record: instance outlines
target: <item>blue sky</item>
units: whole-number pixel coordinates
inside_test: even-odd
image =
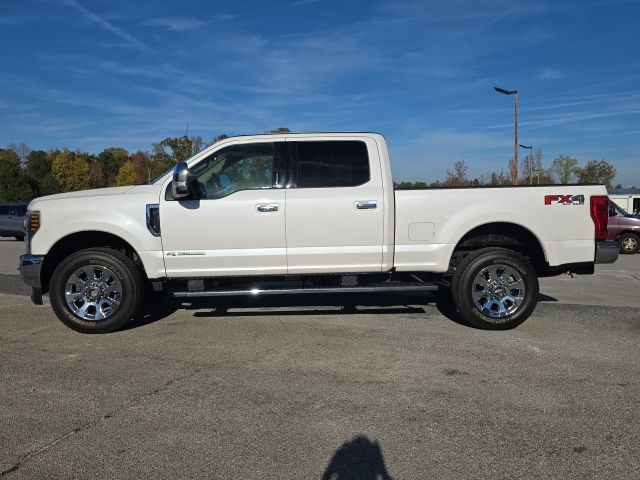
[[[545,165],[560,153],[574,156],[581,162],[604,158],[618,167],[617,183],[640,185],[640,2],[620,0],[547,1],[543,0],[354,1],[310,0],[229,2],[175,1],[3,0],[0,18],[0,146],[23,142],[34,148],[68,147],[97,153],[109,145],[144,150],[163,137],[183,135],[188,122],[189,133],[209,139],[220,133],[245,135],[285,125],[295,131],[341,130],[376,131],[385,135],[390,148],[395,180],[440,180],[456,160],[465,160],[472,176],[504,168],[513,153],[513,99],[493,91],[495,85],[520,91],[520,141],[543,149]]]

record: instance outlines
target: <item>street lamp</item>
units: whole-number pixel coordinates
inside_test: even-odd
[[[520,147],[524,149],[528,149],[530,150],[529,169],[529,183],[532,184],[533,182],[533,146],[528,146],[521,144],[519,144]]]
[[[494,87],[495,91],[507,95],[514,95],[514,159],[515,165],[513,182],[514,186],[518,184],[518,94],[517,90],[508,90],[498,87]]]

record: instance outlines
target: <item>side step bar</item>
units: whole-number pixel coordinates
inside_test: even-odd
[[[386,286],[350,287],[303,288],[262,289],[257,288],[246,290],[220,290],[198,291],[178,291],[170,293],[174,297],[184,298],[205,297],[232,296],[271,295],[312,294],[343,293],[381,293],[419,291],[438,291],[438,286],[434,284],[420,284],[418,285]]]

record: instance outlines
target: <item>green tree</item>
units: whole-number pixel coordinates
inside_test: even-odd
[[[277,128],[270,130],[266,133],[272,133],[276,134],[281,133],[291,133],[291,130],[287,127],[277,127]]]
[[[185,135],[180,137],[168,137],[158,143],[153,144],[154,152],[154,157],[163,162],[170,160],[174,163],[178,163],[187,159],[204,148],[204,142],[201,136],[194,136],[190,137]]]
[[[603,159],[599,161],[594,160],[588,161],[584,168],[578,168],[576,172],[580,183],[597,183],[606,185],[608,190],[612,190],[612,183],[613,179],[617,173],[617,171],[613,165]]]
[[[134,185],[138,183],[138,179],[133,161],[128,161],[124,163],[118,172],[115,179],[114,185],[117,186]]]
[[[21,159],[15,151],[7,149],[0,149],[0,201],[12,202],[13,201],[25,201],[33,198],[33,192],[21,168]]]
[[[57,151],[52,154],[52,174],[60,188],[64,192],[80,190],[90,188],[91,182],[89,167],[88,163],[82,158],[75,153],[66,149],[62,151]]]
[[[50,159],[48,153],[41,150],[29,151],[26,162],[25,173],[27,180],[31,186],[36,196],[42,196],[43,195],[42,183],[45,178],[50,175]]]
[[[577,159],[564,155],[558,155],[553,161],[550,169],[557,177],[560,184],[568,184],[573,179],[577,172],[578,164]]]
[[[49,173],[39,182],[37,195],[42,196],[50,195],[60,193],[61,189],[59,185],[53,175]]]
[[[101,164],[106,178],[107,185],[109,186],[113,185],[117,174],[122,165],[129,160],[129,154],[126,149],[118,147],[111,147],[102,151],[98,156],[98,160]]]
[[[229,135],[222,133],[213,138],[211,144],[213,144],[225,139],[229,138]]]
[[[34,150],[29,153],[27,159],[25,173],[29,177],[37,181],[43,179],[46,175],[50,174],[51,165],[49,155],[44,150]]]

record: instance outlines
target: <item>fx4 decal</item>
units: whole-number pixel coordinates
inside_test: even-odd
[[[564,205],[583,205],[585,201],[585,195],[570,195],[545,195],[545,205],[559,204]]]

